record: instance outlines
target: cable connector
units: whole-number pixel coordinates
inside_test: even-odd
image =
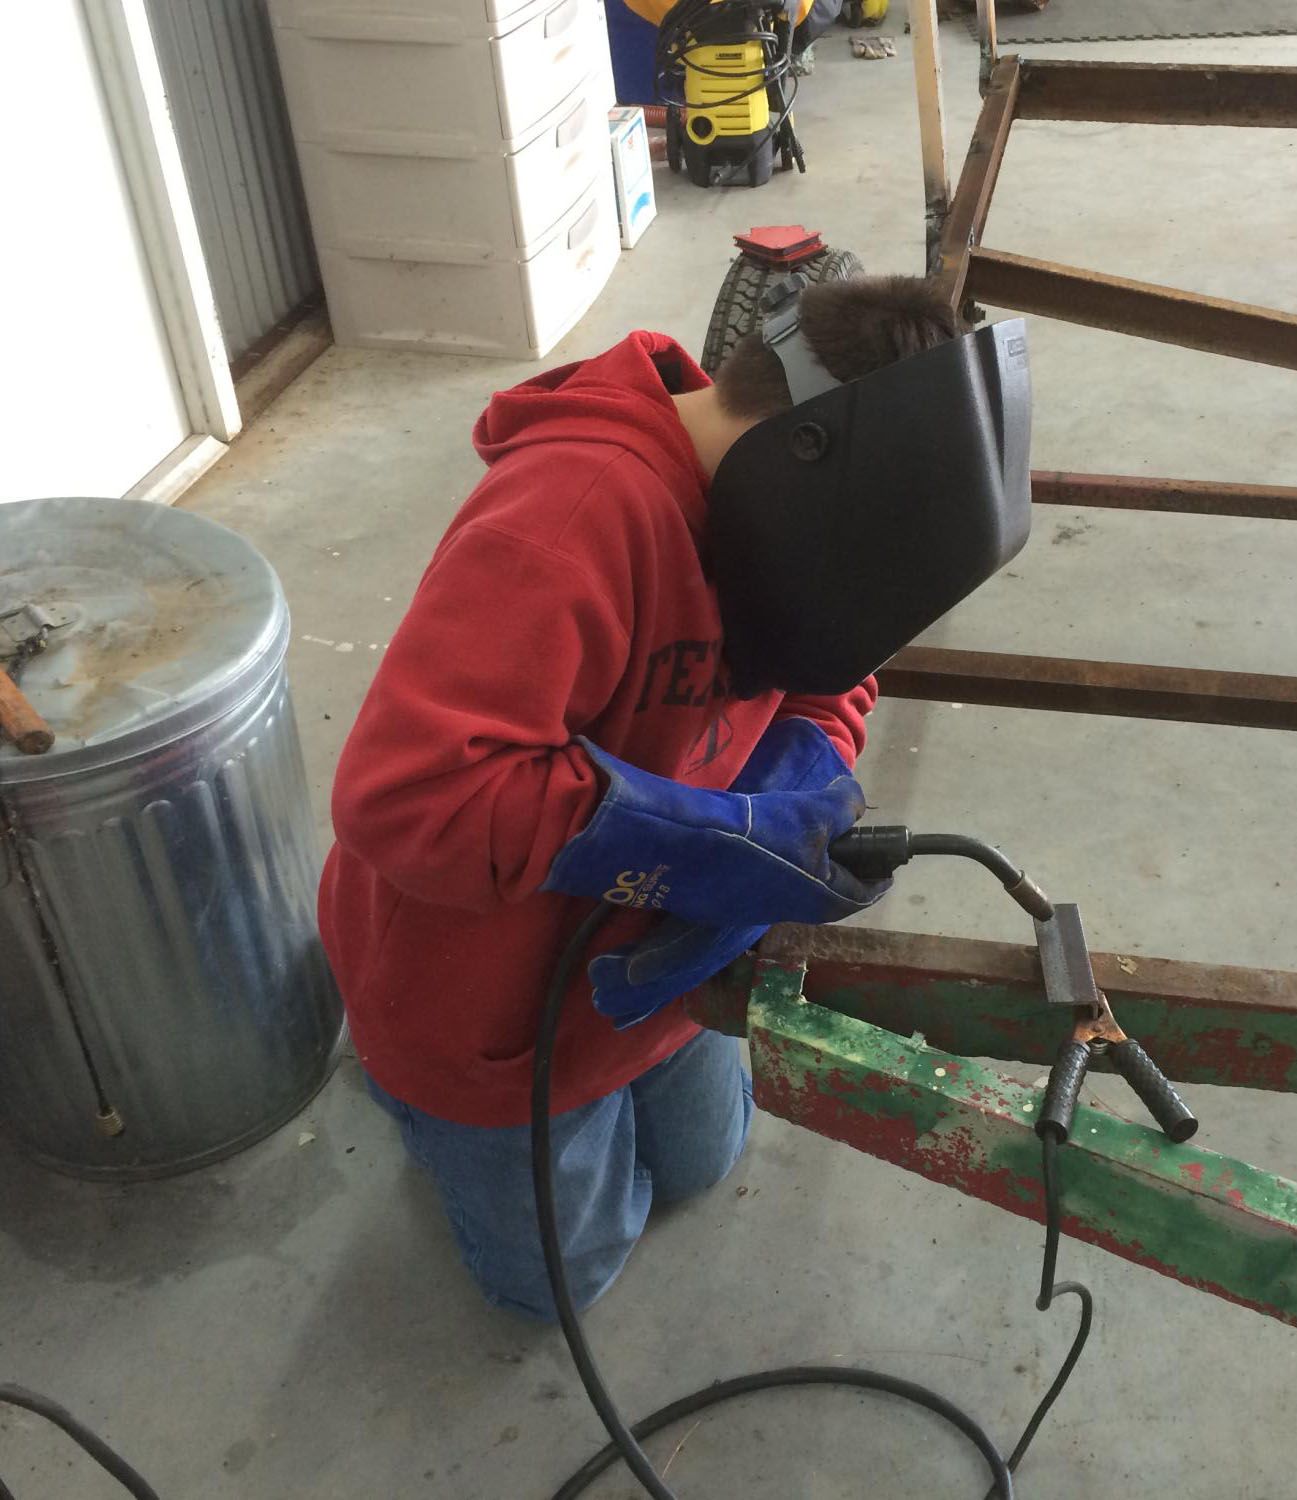
[[[830,847],[830,857],[862,881],[886,879],[912,858],[911,831],[905,826],[856,826],[833,842]]]

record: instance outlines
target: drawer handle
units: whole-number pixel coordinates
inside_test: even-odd
[[[569,29],[576,19],[580,9],[581,0],[562,0],[564,2],[546,15],[544,26],[544,35],[549,38],[558,36]]]
[[[598,203],[594,202],[573,225],[569,231],[567,242],[568,250],[573,249],[580,245],[590,238],[598,219]]]
[[[584,100],[556,128],[556,146],[560,148],[579,136],[585,125],[588,113],[588,102]]]

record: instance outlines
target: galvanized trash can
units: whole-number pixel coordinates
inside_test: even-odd
[[[126,500],[53,499],[0,505],[0,653],[57,736],[53,750],[35,757],[0,744],[0,1109],[30,1152],[51,1166],[83,1176],[130,1178],[178,1172],[241,1149],[289,1120],[326,1080],[341,1041],[343,1012],[315,928],[317,852],[299,742],[284,670],[290,620],[280,584],[269,564],[241,537],[194,514]]]

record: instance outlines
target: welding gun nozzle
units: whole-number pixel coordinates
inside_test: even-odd
[[[1054,915],[1053,903],[1043,890],[1024,871],[1016,883],[1006,884],[1005,888],[1010,897],[1035,919],[1048,922]]]

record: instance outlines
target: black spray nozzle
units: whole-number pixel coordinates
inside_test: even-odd
[[[913,834],[906,826],[883,826],[854,827],[830,845],[830,857],[861,880],[876,880],[886,878],[912,858],[921,855],[948,855],[973,859],[995,874],[1013,900],[1035,918],[1046,921],[1054,915],[1053,904],[1041,888],[1000,851],[978,839],[958,834]]]

